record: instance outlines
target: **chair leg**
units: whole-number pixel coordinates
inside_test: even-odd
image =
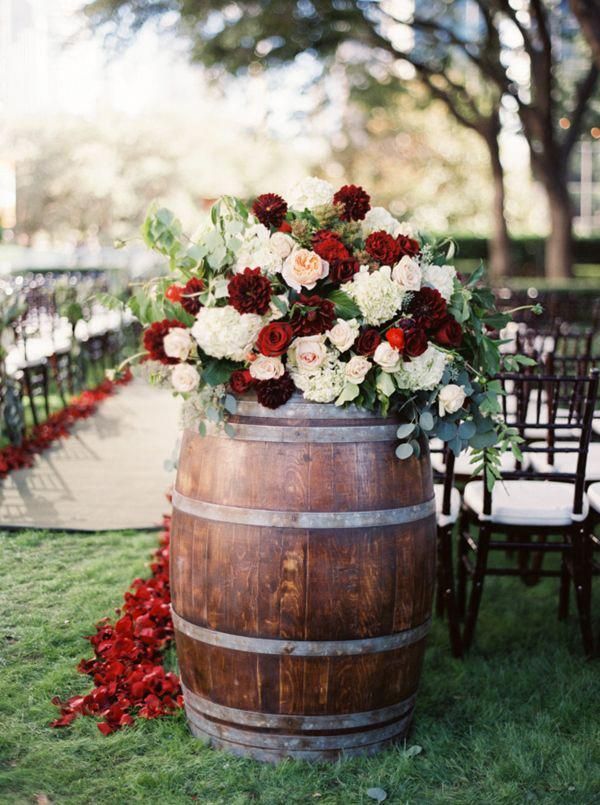
[[[568,564],[566,554],[563,553],[561,557],[561,570],[559,595],[558,618],[559,620],[563,620],[567,618],[569,613],[570,593],[570,582],[571,582]]]
[[[478,615],[483,589],[483,583],[487,565],[490,536],[490,526],[486,523],[480,526],[477,547],[476,563],[472,577],[472,585],[468,603],[468,607],[463,635],[463,649],[466,650],[471,646]]]
[[[468,545],[465,534],[465,529],[469,529],[469,521],[465,518],[465,522],[462,518],[459,524],[459,537],[457,543],[457,607],[458,615],[462,620],[465,616],[466,608],[466,595],[467,575],[466,560],[468,553]]]
[[[439,564],[438,589],[441,593],[442,608],[445,608],[448,619],[448,626],[452,655],[457,658],[462,658],[463,654],[459,620],[454,587],[454,577],[452,561],[452,526],[438,528],[438,548]]]
[[[591,578],[592,574],[591,561],[591,543],[588,538],[585,526],[576,525],[572,528],[573,560],[573,580],[575,591],[575,596],[578,612],[584,650],[587,656],[592,656],[594,652],[594,641],[591,620]]]

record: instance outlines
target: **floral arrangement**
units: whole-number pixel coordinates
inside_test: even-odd
[[[484,463],[489,483],[494,483],[500,450],[517,449],[518,436],[500,420],[499,384],[490,379],[500,369],[500,341],[495,335],[511,317],[497,311],[492,292],[482,285],[483,266],[464,281],[451,264],[454,248],[452,241],[435,242],[418,233],[409,222],[396,220],[385,208],[372,206],[369,194],[360,186],[346,185],[336,191],[327,181],[309,177],[297,184],[285,198],[271,192],[258,196],[248,209],[240,200],[226,197],[214,204],[209,221],[191,240],[184,237],[180,222],[166,209],[152,208],[142,228],[146,245],[168,258],[170,272],[136,291],[128,304],[145,326],[142,357],[148,374],[187,399],[188,421],[195,419],[201,432],[206,432],[207,421],[232,432],[226,415],[235,412],[236,397],[252,389],[261,404],[272,409],[282,406],[296,393],[313,402],[356,406],[399,418],[397,456],[407,458],[420,452],[420,435],[437,436],[456,454],[470,446],[476,453],[473,464]],[[514,370],[527,359],[509,355],[505,368]]]

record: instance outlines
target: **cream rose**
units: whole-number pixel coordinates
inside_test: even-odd
[[[270,380],[279,378],[283,375],[285,370],[280,357],[272,357],[260,355],[251,364],[249,368],[250,374],[255,380]]]
[[[175,366],[172,371],[171,376],[171,380],[173,387],[177,392],[186,393],[193,391],[198,387],[200,381],[200,377],[196,369],[191,364],[183,363]]]
[[[371,367],[371,363],[366,357],[355,355],[345,365],[345,369],[344,371],[346,380],[357,385],[363,382]]]
[[[176,327],[169,330],[164,338],[163,343],[165,354],[169,357],[184,361],[188,358],[193,344],[190,331],[181,327]]]
[[[292,252],[284,262],[282,272],[282,276],[290,287],[299,292],[304,288],[308,290],[313,289],[317,281],[327,276],[329,272],[329,263],[325,261],[316,253],[307,249],[301,248]]]
[[[448,384],[441,389],[438,395],[439,416],[443,416],[447,413],[456,413],[462,406],[465,400],[466,395],[463,387],[455,384]]]
[[[359,325],[357,319],[346,320],[338,319],[333,328],[326,334],[332,344],[341,352],[348,350],[353,344],[357,337],[359,332]]]
[[[306,336],[295,339],[290,346],[290,352],[297,365],[299,371],[309,372],[314,370],[322,365],[327,355],[327,351],[323,340],[323,336],[318,335]]]
[[[374,362],[378,364],[382,370],[388,373],[395,373],[401,367],[401,359],[400,352],[389,344],[387,341],[384,341],[378,345],[373,356]]]
[[[419,291],[421,287],[422,273],[419,264],[408,255],[404,255],[399,262],[394,267],[392,271],[392,279],[407,291]]]
[[[272,252],[282,260],[288,257],[294,248],[295,242],[289,235],[283,232],[275,232],[270,236],[269,245]]]

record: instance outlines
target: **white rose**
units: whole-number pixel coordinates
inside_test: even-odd
[[[434,265],[427,265],[423,267],[422,278],[423,282],[437,290],[446,301],[449,302],[454,291],[454,280],[456,276],[456,270],[453,266],[447,265],[440,266]]]
[[[327,332],[327,336],[332,344],[341,352],[348,350],[352,346],[358,335],[359,331],[359,325],[356,319],[347,320],[337,319],[337,322],[331,330]]]
[[[389,344],[387,341],[384,341],[378,345],[373,356],[373,360],[387,373],[395,373],[400,368],[401,362],[400,352]]]
[[[272,252],[283,260],[288,257],[295,245],[295,241],[287,234],[283,232],[276,232],[271,235],[269,243]]]
[[[304,288],[310,290],[315,287],[317,281],[327,276],[329,272],[329,264],[314,252],[304,248],[294,250],[285,261],[282,270],[282,275],[288,285],[299,292]]]
[[[172,371],[171,380],[173,387],[177,392],[187,393],[195,390],[198,386],[200,381],[200,377],[197,371],[192,365],[186,363],[182,363],[175,366]]]
[[[297,183],[286,195],[290,208],[301,211],[331,203],[334,195],[334,188],[329,182],[313,177],[308,177]]]
[[[394,267],[392,271],[392,279],[407,291],[419,291],[421,286],[421,280],[422,278],[420,265],[408,255],[404,255],[399,262]]]
[[[279,378],[283,375],[285,370],[280,357],[272,357],[261,355],[251,363],[249,369],[251,376],[257,380],[270,380]]]
[[[365,237],[374,232],[379,231],[384,231],[395,237],[400,233],[401,223],[395,218],[383,207],[373,207],[367,213],[361,225],[362,231]]]
[[[163,340],[164,353],[169,357],[185,361],[189,356],[192,346],[192,340],[190,332],[187,329],[176,327],[169,330]]]
[[[363,382],[371,367],[371,363],[366,357],[355,355],[345,364],[345,376],[348,381],[357,385]]]
[[[290,349],[292,356],[298,367],[299,371],[311,371],[320,367],[323,363],[327,355],[327,351],[323,339],[322,335],[315,335],[296,338],[291,344]]]
[[[448,384],[441,389],[438,396],[439,411],[439,415],[443,416],[447,413],[456,413],[462,406],[465,400],[466,395],[463,387],[455,384]]]

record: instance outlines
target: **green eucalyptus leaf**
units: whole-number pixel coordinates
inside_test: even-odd
[[[419,424],[423,431],[431,431],[434,427],[434,418],[430,411],[423,411],[420,416],[419,420]]]
[[[405,439],[409,437],[414,431],[416,427],[415,423],[408,423],[402,424],[398,427],[396,434],[399,439]]]
[[[402,460],[410,458],[413,454],[413,447],[411,443],[402,443],[397,447],[395,452],[397,457]]]
[[[473,436],[476,434],[477,428],[473,421],[464,421],[459,425],[458,430],[458,434],[461,439],[469,440]]]

